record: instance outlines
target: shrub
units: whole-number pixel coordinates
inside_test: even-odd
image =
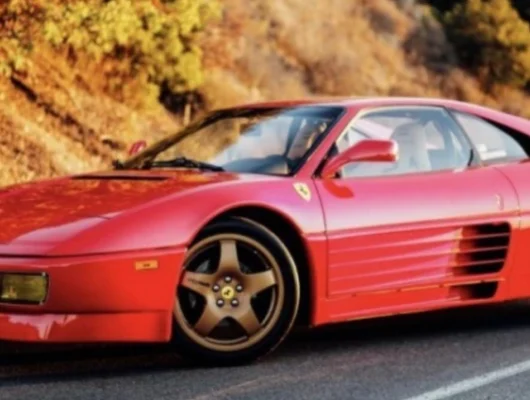
[[[0,2],[0,75],[10,76],[15,71],[20,71],[25,69],[26,63],[26,56],[32,47],[32,42],[31,38],[35,33],[35,27],[42,18],[40,5],[36,2],[32,2],[28,0],[16,0]]]
[[[483,82],[489,87],[495,83],[502,83],[517,87],[524,87],[530,80],[530,27],[519,15],[508,0],[465,0],[443,15],[443,20],[448,36],[455,46],[461,62],[472,69],[479,72]]]
[[[203,80],[200,49],[194,42],[196,33],[201,30],[209,19],[219,14],[220,7],[216,0],[109,0],[46,1],[12,0],[0,8],[0,50],[10,54],[0,66],[5,73],[21,67],[20,54],[43,42],[64,53],[73,62],[93,62],[101,64],[110,92],[126,93],[124,86],[132,81],[143,86],[145,96],[156,99],[162,86],[175,93],[179,93],[197,89]]]

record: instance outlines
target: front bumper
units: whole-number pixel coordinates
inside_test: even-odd
[[[49,287],[46,301],[41,305],[29,305],[0,303],[0,340],[64,342],[135,341],[167,341],[171,333],[171,312],[173,307],[176,287],[184,257],[185,249],[176,249],[92,256],[45,258],[0,258],[0,272],[19,273],[47,273],[49,278]]]
[[[114,342],[162,342],[170,340],[171,330],[171,313],[160,311],[156,312],[127,313],[71,314],[44,314],[40,315],[20,314],[0,314],[0,340],[24,342],[73,343]]]

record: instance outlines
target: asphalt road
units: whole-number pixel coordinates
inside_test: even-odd
[[[508,305],[458,310],[356,323],[294,334],[271,356],[252,366],[222,369],[191,367],[177,357],[167,354],[166,346],[121,346],[57,349],[17,347],[0,344],[0,399],[19,400],[74,399],[191,399],[195,400],[218,399],[276,399],[435,400],[440,399],[521,400],[530,399],[530,302]]]

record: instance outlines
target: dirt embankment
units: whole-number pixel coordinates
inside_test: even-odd
[[[224,0],[225,10],[223,21],[209,28],[202,41],[205,51],[206,81],[200,92],[208,109],[262,99],[294,98],[318,94],[333,95],[401,95],[447,97],[480,103],[523,115],[530,102],[528,96],[518,91],[505,89],[493,95],[483,94],[476,80],[456,67],[454,55],[441,30],[426,8],[408,0],[315,0],[309,3],[305,0]],[[147,111],[134,110],[107,97],[92,84],[99,71],[72,69],[63,58],[48,50],[40,49],[32,57],[27,73],[10,79],[0,78],[0,185],[56,175],[107,168],[113,158],[123,156],[130,143],[140,138],[151,140],[165,133],[178,129],[180,117],[172,116],[161,107]]]

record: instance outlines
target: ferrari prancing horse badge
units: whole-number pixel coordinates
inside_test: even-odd
[[[305,201],[310,201],[311,197],[311,192],[307,184],[301,183],[293,183],[294,189],[295,189],[302,199],[307,200]]]

